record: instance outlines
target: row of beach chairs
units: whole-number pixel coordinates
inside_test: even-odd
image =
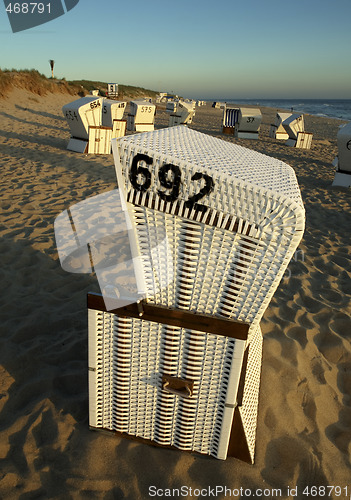
[[[96,154],[111,154],[111,139],[125,136],[126,131],[139,132],[153,131],[156,106],[147,99],[131,101],[127,120],[123,120],[127,102],[103,98],[95,95],[91,95],[78,99],[62,107],[62,111],[68,122],[71,134],[67,149],[81,153]],[[262,118],[261,111],[257,108],[238,108],[224,104],[222,130],[224,134],[233,134],[236,138],[253,139],[258,139]],[[310,149],[312,141],[312,134],[305,131],[303,114],[277,112],[275,121],[270,128],[270,137],[279,140],[285,140],[288,146],[305,149]],[[338,155],[332,164],[337,168],[333,185],[351,186],[351,123],[340,128],[337,138],[338,146]],[[168,101],[165,110],[170,113],[169,122],[169,127],[192,123],[195,113],[196,101]]]
[[[313,134],[304,131],[304,119],[303,114],[283,113],[277,113],[275,122],[271,125],[270,132],[270,137],[280,140],[286,140],[286,145],[304,149],[310,149],[312,141]]]
[[[223,112],[223,133],[233,135],[238,138],[251,139],[258,139],[262,118],[261,111],[257,108],[238,108],[225,105]],[[304,120],[303,115],[288,113],[277,113],[275,122],[271,125],[270,132],[270,137],[280,140],[286,140],[286,145],[310,150],[312,139],[312,134],[304,131]]]
[[[126,130],[134,132],[146,132],[154,130],[154,119],[157,106],[148,100],[135,100],[130,102],[130,110],[127,116],[127,120],[122,120],[127,106],[127,102],[108,99],[92,94],[69,103],[62,108],[63,113],[69,125],[71,134],[67,149],[78,152],[92,154],[111,154],[111,139],[125,136]],[[170,101],[167,105],[166,111],[170,111],[169,126],[192,123],[195,112],[196,101]]]
[[[271,125],[270,132],[270,137],[280,140],[286,140],[286,144],[297,148],[310,149],[312,141],[312,134],[304,131],[304,119],[303,115],[288,113],[277,113],[275,122]],[[351,122],[341,126],[337,135],[338,154],[332,163],[336,170],[334,180],[332,185],[335,186],[351,187]]]
[[[93,154],[107,154],[111,152],[111,139],[123,136],[125,134],[126,122],[122,120],[126,106],[126,102],[105,99],[95,95],[90,95],[76,100],[63,106],[62,111],[68,123],[71,134],[67,149],[72,151]]]
[[[62,107],[62,111],[70,127],[71,137],[68,144],[67,149],[78,152],[92,154],[111,154],[111,139],[124,136],[127,130],[137,132],[154,131],[154,118],[156,109],[156,105],[145,99],[141,100],[131,101],[127,120],[122,120],[127,106],[127,102],[118,101],[93,95],[89,95],[76,100]]]
[[[277,140],[286,140],[286,145],[302,149],[310,149],[311,147],[313,134],[305,131],[304,118],[303,114],[299,114],[286,112],[277,112],[275,121],[270,128],[269,136]],[[223,117],[223,133],[227,134],[231,134],[238,138],[248,138],[253,139],[258,138],[262,116],[259,109],[255,108],[237,108],[230,106],[224,104]],[[338,154],[332,164],[336,169],[333,186],[340,186],[347,187],[351,186],[351,123],[341,126],[337,136]],[[216,108],[220,108],[219,103],[214,103]]]

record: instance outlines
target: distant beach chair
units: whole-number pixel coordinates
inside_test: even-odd
[[[223,119],[222,132],[225,134],[234,135],[234,133],[235,127],[238,122],[239,116],[239,108],[230,106],[231,105],[227,105],[224,107],[223,114]]]
[[[122,120],[127,104],[127,102],[120,101],[108,99],[104,99],[102,109],[102,126],[113,127],[113,120]]]
[[[188,99],[184,101],[192,105],[193,110],[195,114],[197,103],[197,101],[193,99]]]
[[[194,116],[195,116],[195,107],[193,102],[180,101],[178,107],[177,111],[175,113],[171,113],[169,120],[169,127],[177,126],[183,124],[191,124]]]
[[[68,144],[67,149],[72,151],[90,154],[111,154],[111,139],[120,137],[125,135],[126,125],[126,121],[122,119],[126,103],[92,96],[87,96],[63,106],[62,111],[68,122],[71,133],[71,137]]]
[[[304,127],[304,119],[303,114],[292,114],[283,121],[283,126],[287,133],[289,137],[285,144],[294,147],[304,149],[310,149],[312,141],[313,134],[305,132]]]
[[[339,130],[337,135],[338,155],[333,162],[333,166],[337,168],[336,169],[334,180],[332,184],[334,186],[351,187],[351,121],[348,124],[341,126]]]
[[[234,134],[236,138],[251,139],[258,139],[260,127],[262,119],[262,115],[260,109],[256,108],[239,108],[238,124],[235,126],[235,130]]]
[[[112,130],[112,138],[117,138],[121,137],[125,135],[126,129],[127,121],[122,119],[128,102],[106,99],[104,99],[103,103],[102,112],[102,126],[106,127],[110,127]]]
[[[289,135],[283,125],[283,122],[289,118],[292,114],[293,113],[279,112],[276,114],[276,118],[274,124],[271,124],[269,136],[272,138],[279,140],[285,140],[289,139]]]
[[[149,101],[150,100],[141,100],[130,101],[130,112],[127,119],[127,130],[139,132],[152,131],[154,130],[154,119],[156,110],[156,106]]]
[[[177,111],[177,108],[178,102],[177,102],[173,100],[168,100],[166,104],[166,112],[170,112],[173,113]]]
[[[71,135],[67,148],[69,150],[77,152],[84,153],[88,151],[89,135],[89,126],[98,127],[102,125],[102,115],[103,97],[86,96],[76,100],[63,106],[62,111],[64,116],[65,116],[70,129]]]

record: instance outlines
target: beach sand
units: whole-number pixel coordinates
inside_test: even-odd
[[[100,290],[94,275],[65,273],[59,265],[52,223],[61,211],[86,198],[116,188],[112,155],[94,156],[66,151],[70,131],[61,112],[62,106],[75,98],[64,94],[35,95],[17,88],[5,99],[0,100],[1,227],[0,250],[1,254],[0,419],[0,499],[149,499],[150,485],[161,489],[187,487],[188,494],[181,498],[196,498],[192,490],[222,486],[232,490],[232,498],[247,498],[259,488],[266,498],[313,498],[304,493],[306,487],[348,487],[348,491],[320,490],[314,498],[348,498],[351,494],[351,434],[350,209],[350,189],[331,187],[334,176],[333,160],[337,153],[336,136],[341,121],[305,115],[305,130],[314,134],[311,150],[295,149],[268,137],[276,110],[262,108],[263,121],[259,140],[237,140],[221,133],[223,112],[209,105],[197,108],[192,128],[264,153],[282,160],[295,168],[306,210],[306,230],[302,241],[262,320],[264,339],[255,464],[250,465],[232,458],[222,461],[209,457],[151,446],[108,434],[90,431],[88,426],[87,325],[86,293]],[[168,126],[168,114],[160,108],[156,114],[155,127]],[[233,496],[233,490],[241,488],[241,495]],[[167,498],[166,490],[155,498]]]

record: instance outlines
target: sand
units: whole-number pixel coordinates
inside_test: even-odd
[[[0,499],[124,499],[167,498],[170,489],[184,487],[181,498],[196,498],[203,489],[201,498],[210,497],[217,485],[230,489],[232,498],[247,498],[258,489],[265,498],[313,498],[346,498],[351,496],[351,428],[350,215],[350,189],[332,187],[334,168],[331,163],[337,153],[336,136],[341,121],[305,115],[305,129],[314,134],[311,150],[298,150],[268,137],[276,109],[263,109],[262,129],[259,141],[237,140],[221,133],[222,111],[208,106],[198,108],[191,128],[237,143],[283,160],[295,168],[306,209],[306,230],[301,244],[270,304],[261,323],[264,339],[264,349],[257,432],[255,465],[250,465],[232,458],[222,461],[208,457],[155,447],[89,430],[88,417],[86,293],[100,290],[94,275],[70,274],[60,269],[53,229],[54,217],[74,203],[116,187],[112,155],[86,155],[66,151],[69,130],[60,108],[74,99],[70,95],[50,94],[42,97],[17,89],[0,102],[1,234],[0,244],[1,260],[0,413]],[[156,127],[166,126],[169,118],[164,110],[157,110]],[[311,486],[340,487],[344,489],[310,490],[311,496],[305,494]],[[226,498],[218,491],[217,498]]]

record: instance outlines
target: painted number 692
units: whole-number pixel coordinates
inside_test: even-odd
[[[174,202],[179,198],[181,185],[181,170],[179,166],[169,163],[165,163],[158,169],[158,182],[160,187],[157,191],[158,196],[163,200],[167,202]],[[152,175],[147,166],[141,166],[139,162],[143,162],[147,165],[152,165],[153,159],[146,155],[142,154],[138,154],[133,158],[129,176],[130,181],[134,189],[141,192],[145,192],[151,187],[152,179]],[[196,172],[191,178],[192,181],[199,183],[199,188],[197,192],[186,200],[185,204],[187,208],[195,208],[200,211],[206,211],[208,207],[198,203],[202,198],[211,193],[214,187],[214,183],[212,177],[202,172]]]

